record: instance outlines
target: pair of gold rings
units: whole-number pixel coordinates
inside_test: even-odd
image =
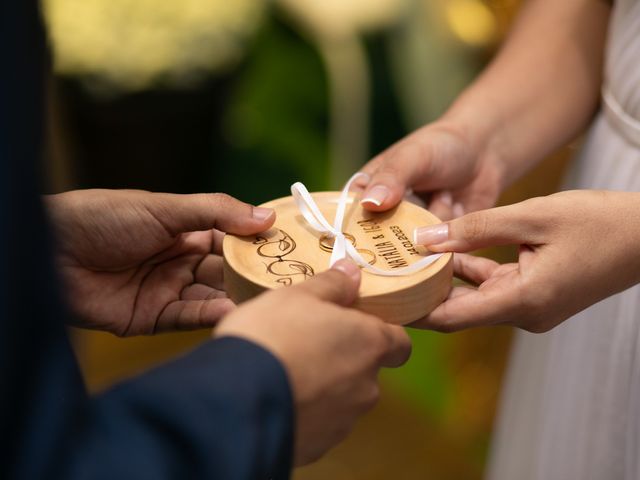
[[[374,252],[370,250],[366,249],[358,249],[356,245],[356,240],[354,236],[348,233],[344,232],[343,233],[345,237],[354,247],[358,252],[371,258],[368,262],[371,266],[376,262],[377,258]],[[331,253],[333,251],[334,237],[331,236],[325,233],[320,237],[319,242],[319,246],[321,250]]]

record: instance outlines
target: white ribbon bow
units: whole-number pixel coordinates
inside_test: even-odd
[[[321,233],[334,238],[334,243],[329,265],[331,266],[338,261],[348,257],[365,270],[376,275],[387,276],[402,276],[414,273],[426,267],[436,261],[443,254],[434,254],[424,257],[409,266],[392,270],[387,270],[376,267],[367,262],[347,239],[342,231],[346,208],[349,198],[349,191],[353,182],[366,174],[360,172],[353,175],[345,185],[339,197],[336,214],[333,226],[329,224],[305,186],[300,182],[294,183],[291,187],[291,193],[301,213],[311,227]]]

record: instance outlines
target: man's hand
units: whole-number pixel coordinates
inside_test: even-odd
[[[412,326],[450,332],[470,327],[504,324],[516,326],[532,332],[545,332],[587,307],[640,281],[640,194],[586,190],[564,192],[546,197],[532,199],[514,205],[473,213],[447,223],[416,229],[417,241],[435,252],[467,252],[488,246],[514,244],[520,245],[518,263],[500,265],[490,260],[468,255],[455,255],[454,270],[458,276],[478,286],[478,288],[457,287],[452,290],[448,299],[427,317],[417,322]]]
[[[372,211],[385,211],[393,207],[404,198],[406,190],[410,189],[423,200],[431,211],[440,218],[445,220],[462,215],[466,212],[493,207],[503,187],[503,169],[497,158],[465,132],[451,124],[440,121],[417,130],[380,154],[363,167],[362,171],[369,175],[370,179],[362,196],[362,207]]]
[[[411,347],[409,338],[403,328],[386,324],[376,317],[346,307],[356,300],[360,279],[358,266],[344,259],[332,269],[298,285],[269,292],[241,306],[222,320],[214,333],[218,336],[233,336],[242,337],[259,344],[279,358],[288,373],[296,407],[296,464],[301,465],[315,460],[347,436],[359,416],[371,408],[379,397],[377,375],[380,367],[398,367],[408,359]]]
[[[248,235],[268,229],[276,219],[273,210],[254,207],[222,194],[179,195],[120,190],[83,190],[48,196],[47,203],[58,238],[57,260],[64,279],[68,299],[79,321],[78,326],[106,330],[120,336],[155,333],[160,331],[209,327],[235,307],[223,290],[221,247],[223,232]]]

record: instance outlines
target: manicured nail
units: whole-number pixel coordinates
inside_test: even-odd
[[[461,203],[457,203],[453,205],[453,213],[456,218],[465,215],[465,211],[463,206]]]
[[[384,201],[389,195],[390,192],[387,186],[382,185],[378,185],[368,190],[366,197],[361,200],[360,204],[370,203],[376,206],[381,206]]]
[[[449,228],[447,223],[440,224],[424,227],[419,227],[414,230],[414,244],[430,246],[442,243],[448,239],[449,233]]]
[[[253,207],[252,214],[253,218],[259,222],[263,222],[270,218],[274,213],[274,210],[269,208],[257,207]]]
[[[361,273],[359,267],[352,261],[347,259],[343,259],[335,263],[331,268],[332,269],[338,270],[342,272],[351,278],[355,281],[359,281]]]

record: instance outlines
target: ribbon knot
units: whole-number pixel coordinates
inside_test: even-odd
[[[315,230],[335,239],[329,264],[331,266],[338,261],[348,257],[365,270],[371,273],[382,276],[402,276],[414,273],[426,267],[436,261],[443,254],[434,254],[426,256],[409,266],[390,270],[382,269],[369,264],[346,238],[343,232],[343,226],[346,209],[349,199],[349,193],[351,186],[356,179],[367,176],[360,172],[353,175],[346,183],[338,198],[337,209],[333,224],[329,223],[320,210],[312,196],[301,182],[294,183],[291,187],[291,193],[302,215],[310,226]]]

